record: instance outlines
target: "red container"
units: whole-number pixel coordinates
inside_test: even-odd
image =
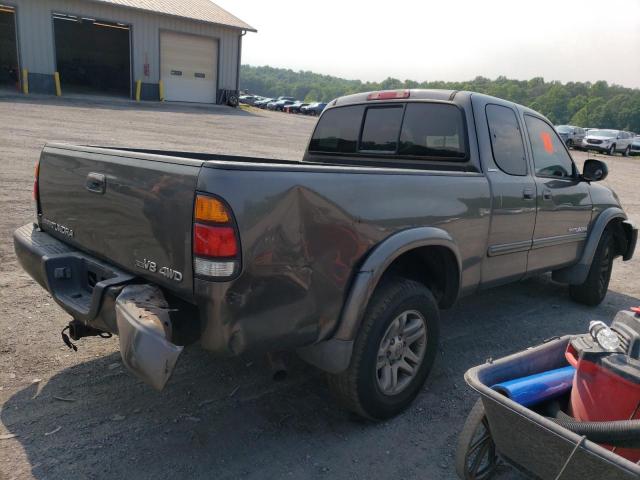
[[[609,352],[601,348],[589,334],[576,337],[568,344],[565,357],[576,369],[571,396],[571,415],[581,421],[604,421],[640,419],[640,317],[632,312],[622,311],[615,318],[610,328],[618,334],[621,345],[620,352]],[[615,448],[603,446],[634,462],[640,461],[640,449]]]

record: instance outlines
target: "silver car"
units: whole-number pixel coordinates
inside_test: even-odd
[[[631,152],[630,150],[631,155],[640,155],[640,135],[638,135],[633,138],[631,148]]]
[[[590,129],[587,133],[582,143],[582,148],[586,150],[593,150],[608,154],[613,155],[617,152],[621,152],[625,156],[629,156],[631,149],[631,145],[633,141],[633,134],[624,131],[607,129]]]
[[[555,127],[555,128],[564,143],[570,148],[576,147],[580,147],[585,136],[585,131],[583,128],[570,125],[559,125]]]

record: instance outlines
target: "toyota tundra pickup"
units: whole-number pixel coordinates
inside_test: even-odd
[[[629,261],[634,252],[638,232],[624,212],[615,192],[597,182],[608,176],[605,163],[587,159],[581,173],[550,121],[534,111],[507,101],[475,93],[437,90],[400,90],[357,94],[333,100],[320,116],[303,158],[297,161],[180,152],[56,144],[45,145],[36,168],[34,191],[38,219],[14,232],[15,252],[25,270],[74,318],[62,333],[68,346],[83,336],[118,334],[123,362],[133,373],[159,390],[165,386],[184,347],[196,343],[218,355],[238,355],[248,351],[296,351],[304,360],[329,373],[329,384],[346,408],[371,419],[385,419],[403,410],[419,392],[432,366],[438,346],[439,310],[451,307],[459,297],[546,272],[567,285],[573,300],[597,306],[606,294],[615,256]]]

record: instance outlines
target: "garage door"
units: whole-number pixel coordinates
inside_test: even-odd
[[[13,8],[0,5],[0,86],[9,86],[13,89],[18,89],[19,72],[16,40],[15,17],[15,12]]]
[[[218,49],[217,40],[207,37],[181,34],[173,32],[161,32],[161,78],[164,84],[165,92],[165,99],[169,101],[177,101],[207,103],[215,103],[216,99],[217,61]]]
[[[57,72],[59,71],[63,92],[96,93],[129,97],[131,92],[130,32],[129,26],[118,23],[55,13],[53,17]]]

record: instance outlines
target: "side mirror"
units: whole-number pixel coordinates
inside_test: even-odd
[[[605,179],[608,175],[608,169],[607,165],[603,162],[599,160],[591,159],[587,159],[584,164],[582,177],[587,181],[592,182],[600,181]]]

